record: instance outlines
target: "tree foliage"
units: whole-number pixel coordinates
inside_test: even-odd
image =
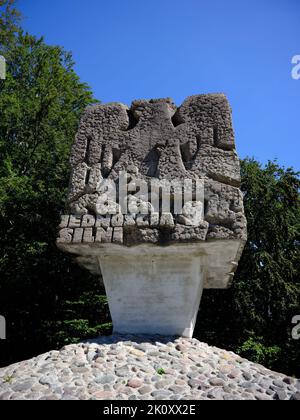
[[[15,5],[16,1],[14,0],[0,0],[0,45],[6,49],[7,52],[9,46],[13,41],[14,43],[15,35],[20,29],[19,25],[20,19],[20,12],[16,9]]]
[[[275,162],[269,162],[264,168],[254,159],[242,160],[242,188],[246,215],[248,223],[248,239],[231,288],[223,291],[205,291],[202,300],[198,323],[198,335],[218,345],[228,347],[254,360],[272,368],[299,375],[300,340],[293,340],[291,335],[293,315],[300,314],[300,209],[299,190],[300,184],[299,173],[281,167]]]
[[[74,71],[71,55],[59,47],[46,45],[43,39],[38,39],[9,24],[6,33],[14,31],[13,37],[5,37],[6,43],[0,45],[0,51],[7,59],[7,78],[0,82],[0,242],[0,312],[7,320],[7,340],[1,342],[1,365],[83,337],[101,329],[100,324],[109,320],[99,281],[82,270],[67,256],[57,250],[55,244],[56,230],[65,200],[69,177],[68,157],[81,113],[86,106],[94,101],[91,91],[79,78]],[[13,22],[14,14],[10,20],[5,8],[5,21]],[[13,6],[9,1],[7,7]]]

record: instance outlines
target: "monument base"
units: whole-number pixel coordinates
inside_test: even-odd
[[[170,254],[166,248],[155,248],[146,249],[133,249],[129,252],[120,254],[107,254],[99,256],[99,259],[113,323],[113,331],[119,333],[144,333],[166,335],[176,335],[186,337],[192,337],[203,288],[203,275],[199,257],[190,254],[186,249]]]
[[[192,338],[203,288],[226,288],[230,283],[234,273],[243,243],[238,240],[220,240],[162,246],[147,244],[129,247],[113,244],[61,244],[60,249],[81,255],[77,257],[78,262],[93,272],[101,273],[107,294],[114,332],[119,333],[174,335]]]

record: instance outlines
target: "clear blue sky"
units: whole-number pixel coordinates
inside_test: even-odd
[[[47,43],[61,45],[73,53],[76,64],[76,70],[82,79],[90,85],[96,97],[104,102],[117,101],[129,104],[133,99],[142,98],[172,97],[178,105],[189,95],[210,92],[224,92],[228,97],[232,107],[238,152],[241,157],[253,156],[262,162],[275,158],[283,165],[300,169],[300,79],[295,80],[291,78],[292,57],[300,53],[300,0],[47,0],[19,0],[19,6],[25,18],[23,27],[31,33],[44,36]]]

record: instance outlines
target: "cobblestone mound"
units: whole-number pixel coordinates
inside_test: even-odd
[[[300,381],[280,373],[273,372],[258,364],[253,363],[231,352],[210,346],[195,339],[154,336],[115,335],[108,337],[104,337],[66,346],[59,351],[51,351],[28,360],[0,369],[0,400],[112,400],[186,400],[190,399],[201,400],[300,400]]]

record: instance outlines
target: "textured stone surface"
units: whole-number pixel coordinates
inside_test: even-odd
[[[224,94],[206,94],[188,97],[180,107],[176,107],[170,98],[134,101],[130,108],[120,103],[113,103],[88,107],[81,120],[70,158],[72,171],[68,201],[68,211],[77,216],[89,214],[90,225],[85,219],[74,221],[63,215],[58,240],[58,245],[68,250],[67,244],[82,242],[88,244],[113,242],[128,245],[143,243],[163,244],[181,241],[198,241],[224,239],[238,239],[244,242],[246,238],[246,222],[243,209],[242,195],[239,190],[240,180],[240,166],[235,150],[234,136],[231,119],[231,109]],[[169,217],[159,214],[157,218],[137,218],[136,213],[153,212],[153,208],[149,201],[150,184],[154,181],[163,182],[183,181],[187,179],[195,182],[200,180],[204,182],[205,192],[202,203],[194,200],[184,203],[182,214],[175,213]],[[123,211],[124,202],[119,202],[119,196],[114,198],[108,195],[103,182],[108,180],[118,183],[122,171],[126,172],[127,184],[133,189],[124,199],[132,216],[131,223],[121,218],[116,222],[113,217],[109,218],[105,230],[109,229],[107,236],[93,217]],[[138,198],[136,193],[141,182],[149,189],[144,195],[140,192]],[[174,199],[174,190],[171,186],[171,200]],[[195,183],[190,190],[195,194]],[[89,232],[76,231],[79,227]],[[116,227],[122,228],[115,232]]]
[[[300,400],[299,390],[300,380],[269,370],[260,365],[248,361],[233,353],[200,342],[196,339],[156,336],[115,335],[91,340],[83,343],[69,345],[58,351],[49,352],[19,363],[0,369],[0,400],[126,400],[130,399],[149,400],[184,400],[188,399],[207,400]]]

